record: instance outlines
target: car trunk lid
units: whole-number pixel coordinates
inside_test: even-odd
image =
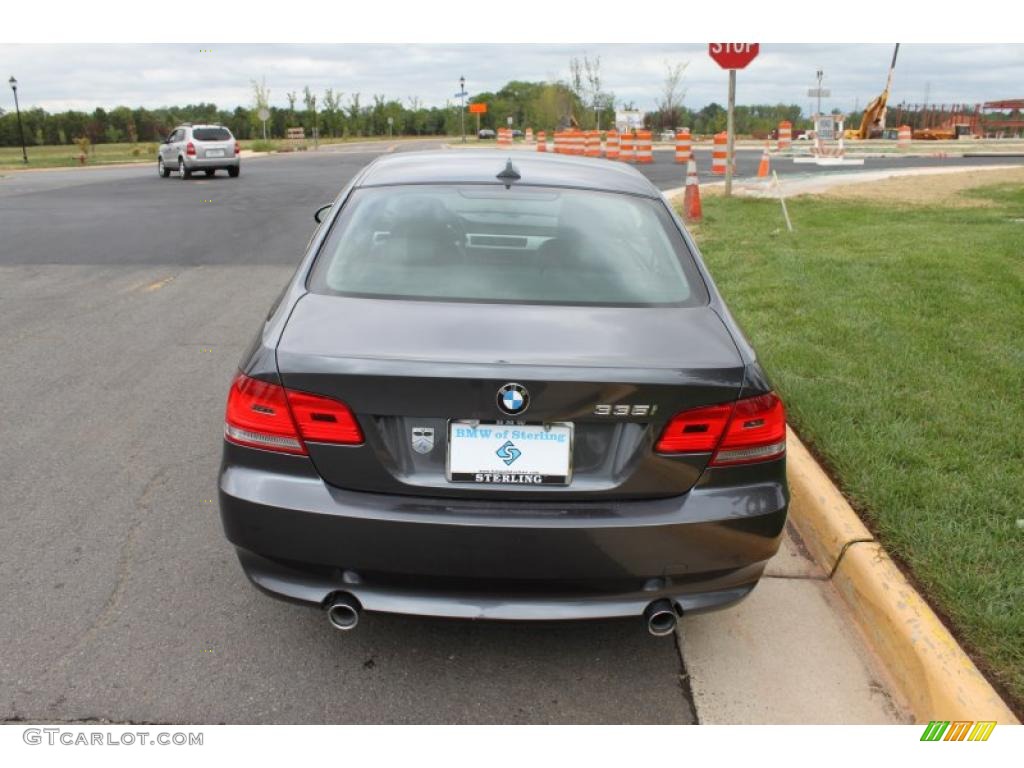
[[[367,443],[359,448],[310,444],[310,458],[328,483],[351,490],[482,498],[528,495],[567,499],[589,497],[641,498],[685,493],[698,478],[709,456],[659,456],[651,449],[663,425],[679,410],[737,399],[743,380],[743,365],[732,339],[716,313],[707,306],[688,308],[625,308],[369,299],[308,294],[296,304],[278,346],[278,367],[285,387],[330,396],[346,402],[361,422]],[[511,425],[572,424],[571,478],[567,483],[540,486],[450,481],[448,439],[452,420]],[[501,413],[497,390],[509,383],[521,384],[528,392],[529,407],[519,415]]]

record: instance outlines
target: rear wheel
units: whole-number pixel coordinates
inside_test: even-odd
[[[183,159],[179,159],[178,168],[179,174],[179,178],[183,180],[191,178],[191,172],[186,168],[185,163]]]
[[[170,176],[171,170],[167,168],[161,156],[158,160],[158,175],[162,177],[162,178],[166,178]]]
[[[234,178],[239,176],[240,172],[240,165],[236,166],[228,167],[228,172],[230,177]]]
[[[206,177],[213,177],[215,173],[215,169],[209,169],[205,170]]]

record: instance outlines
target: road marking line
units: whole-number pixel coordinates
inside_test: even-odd
[[[169,276],[151,283],[145,286],[142,290],[147,293],[155,292],[174,280],[175,276]]]

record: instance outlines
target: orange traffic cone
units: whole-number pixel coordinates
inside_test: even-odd
[[[684,198],[684,215],[687,221],[692,222],[699,222],[702,218],[702,210],[700,197],[699,184],[694,154],[692,153],[687,165],[687,174]]]
[[[757,176],[759,178],[767,178],[770,174],[770,161],[768,145],[767,142],[759,165]]]

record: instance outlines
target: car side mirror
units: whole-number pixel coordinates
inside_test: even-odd
[[[324,215],[333,207],[333,204],[328,204],[323,206],[316,210],[314,217],[317,224],[322,223]]]

